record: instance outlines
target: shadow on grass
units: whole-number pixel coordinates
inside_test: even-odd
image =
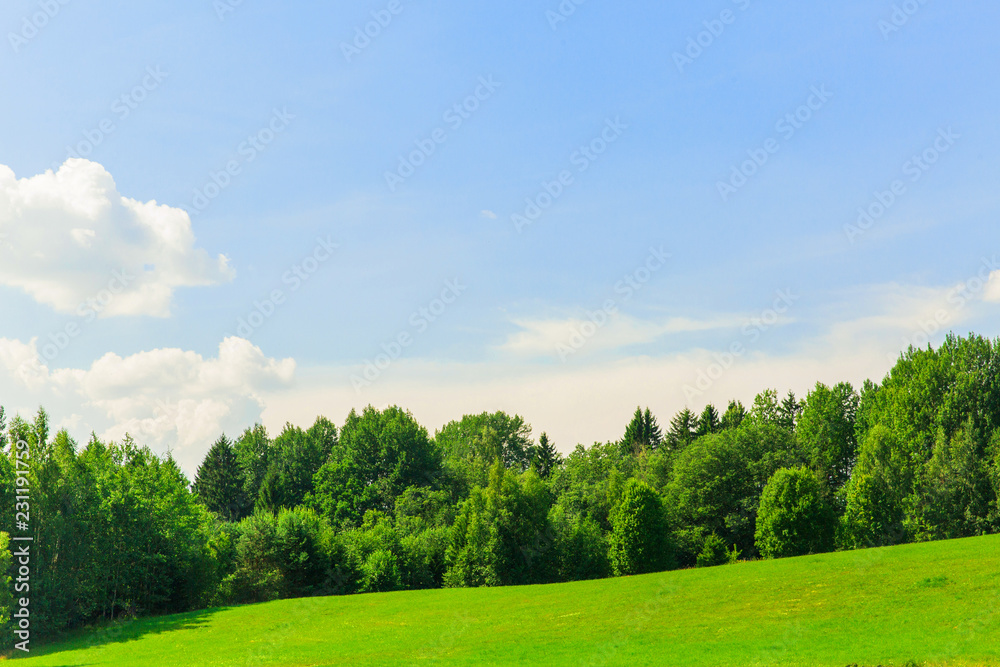
[[[33,644],[30,655],[17,650],[5,652],[3,657],[7,658],[51,656],[62,653],[92,649],[114,644],[123,644],[142,639],[148,636],[204,627],[214,615],[231,607],[221,607],[165,616],[140,618],[81,628],[59,635],[51,637]],[[69,662],[60,667],[84,667],[95,663],[85,662]]]

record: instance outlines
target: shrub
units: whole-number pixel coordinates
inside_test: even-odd
[[[386,549],[378,549],[370,554],[362,567],[361,592],[384,592],[398,590],[402,587],[400,570],[395,555]]]
[[[803,468],[777,470],[768,482],[761,497],[756,530],[756,545],[761,554],[768,559],[824,552],[832,549],[834,544],[836,517],[823,486],[814,473]]]
[[[697,559],[697,567],[711,567],[725,564],[730,562],[730,554],[727,549],[726,543],[718,536],[712,533],[705,539],[703,548]]]
[[[631,478],[625,486],[620,500],[612,513],[611,519],[613,528],[609,540],[609,556],[614,573],[619,576],[647,573],[667,569],[673,562],[664,510],[659,497],[649,486]]]

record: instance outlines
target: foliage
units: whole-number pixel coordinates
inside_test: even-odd
[[[117,443],[93,437],[82,447],[64,430],[54,432],[44,409],[27,419],[0,409],[0,511],[6,528],[14,525],[15,443],[24,440],[32,451],[25,478],[32,495],[32,618],[42,637],[92,624],[206,607],[319,595],[464,586],[492,586],[573,581],[680,566],[712,565],[747,557],[785,555],[981,535],[1000,531],[1000,354],[997,343],[983,338],[950,336],[938,349],[908,349],[881,383],[865,382],[859,394],[850,384],[816,385],[801,402],[790,391],[782,401],[774,389],[759,393],[750,412],[733,400],[722,416],[709,404],[698,417],[687,408],[676,415],[665,438],[649,409],[637,410],[623,440],[576,447],[564,460],[544,432],[535,446],[524,419],[501,412],[468,415],[443,427],[432,440],[411,414],[397,407],[351,411],[340,429],[322,416],[307,430],[288,424],[273,442],[259,423],[231,443],[223,436],[209,447],[192,486],[170,456],[159,457],[127,436]]]
[[[786,468],[777,471],[770,479],[761,496],[755,535],[757,550],[766,558],[777,558],[825,552],[833,549],[836,525],[836,518],[823,486],[814,473],[803,468]]]
[[[453,459],[478,459],[490,466],[499,459],[505,467],[516,472],[523,472],[530,467],[532,455],[531,427],[518,415],[512,417],[503,412],[464,416],[461,420],[451,422],[435,434],[435,442],[444,456]]]
[[[14,598],[13,592],[12,579],[9,575],[13,561],[10,549],[10,535],[5,532],[0,532],[0,628],[6,628],[11,616]]]
[[[695,565],[706,535],[713,533],[746,554],[755,554],[754,533],[760,496],[767,482],[777,469],[798,465],[801,461],[793,435],[779,426],[748,423],[735,430],[725,430],[717,434],[699,439],[679,455],[666,490],[667,507],[672,517],[671,524],[676,534],[681,565]]]
[[[798,437],[811,467],[827,484],[832,491],[840,490],[849,479],[858,455],[858,446],[855,431],[856,416],[860,398],[849,383],[841,383],[831,388],[819,382],[813,391],[808,394],[796,431]]]
[[[289,423],[270,446],[268,452],[269,463],[256,502],[258,508],[273,512],[302,504],[313,489],[313,478],[335,450],[338,444],[336,427],[324,417],[319,417],[311,428],[306,431]]]
[[[210,449],[198,470],[192,490],[198,495],[200,501],[211,511],[216,513],[225,521],[239,521],[249,513],[250,503],[245,494],[245,480],[237,462],[236,453],[231,442],[223,434]]]
[[[696,563],[697,567],[711,567],[725,564],[730,561],[730,554],[723,539],[712,533],[705,538],[703,547],[697,558]]]
[[[698,428],[698,420],[693,412],[687,408],[683,408],[671,421],[669,429],[666,438],[667,447],[675,452],[683,449],[689,445],[695,438]]]
[[[636,454],[640,452],[654,451],[660,447],[663,440],[662,432],[658,423],[648,407],[644,411],[638,406],[634,415],[627,427],[624,435],[620,442],[623,452],[627,454]]]
[[[722,429],[722,423],[719,414],[714,405],[709,404],[704,409],[699,418],[696,434],[699,437],[716,433]]]
[[[611,519],[612,530],[609,536],[609,557],[613,571],[618,576],[640,574],[668,569],[673,563],[673,556],[668,537],[666,517],[659,496],[647,485],[632,478],[625,486],[620,500],[613,511]]]
[[[538,446],[534,448],[532,462],[540,476],[544,479],[548,479],[553,473],[562,463],[562,458],[559,454],[555,446],[549,439],[548,434],[543,432],[539,438]]]
[[[328,459],[318,470],[312,480],[314,491],[309,503],[336,525],[358,525],[367,511],[374,510],[389,514],[393,511],[397,497],[409,486],[434,484],[441,470],[440,456],[428,438],[427,431],[414,420],[411,414],[395,406],[380,411],[370,406],[359,415],[353,411],[349,414],[337,443]]]
[[[548,533],[547,515],[549,507],[548,492],[531,471],[524,478],[518,479],[497,460],[490,473],[490,481],[487,487],[477,487],[462,505],[451,531],[451,537],[446,556],[448,570],[445,575],[445,586],[496,586],[544,582],[551,556],[542,537]]]
[[[740,427],[745,419],[747,418],[748,414],[742,403],[738,401],[730,401],[726,411],[721,418],[720,430],[732,430]]]

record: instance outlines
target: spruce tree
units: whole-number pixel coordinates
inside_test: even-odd
[[[708,404],[701,415],[698,423],[697,434],[700,437],[718,432],[721,428],[721,423],[719,415],[714,405]]]
[[[790,430],[794,430],[798,423],[800,417],[804,408],[804,401],[798,401],[793,391],[789,391],[787,395],[781,402],[778,412],[779,417],[778,421],[779,425]]]
[[[663,438],[662,431],[657,421],[647,406],[643,416],[644,432],[644,442],[649,450],[656,450],[661,446]]]
[[[534,448],[534,461],[537,472],[542,479],[548,479],[554,469],[560,465],[562,460],[554,445],[549,439],[546,432],[540,435],[538,446]]]
[[[637,453],[641,451],[654,451],[661,446],[663,438],[661,429],[648,406],[644,411],[638,406],[631,421],[627,426],[625,434],[620,442],[623,452],[628,455]]]
[[[667,441],[671,450],[679,450],[684,448],[692,442],[696,436],[698,424],[698,420],[690,409],[686,407],[671,420],[670,429],[667,436]]]
[[[222,435],[210,449],[197,472],[193,488],[200,500],[209,510],[218,514],[226,521],[237,521],[243,518],[250,510],[244,490],[244,482],[232,443],[226,436]]]

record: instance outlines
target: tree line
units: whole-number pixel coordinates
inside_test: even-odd
[[[663,429],[650,410],[638,408],[618,441],[580,445],[564,458],[544,432],[536,441],[522,417],[499,412],[464,416],[431,434],[400,407],[351,411],[341,427],[321,416],[308,430],[288,424],[274,438],[258,423],[233,439],[223,435],[210,447],[191,484],[171,456],[160,457],[128,438],[105,443],[93,435],[82,448],[64,429],[52,436],[44,408],[30,420],[0,416],[0,512],[7,527],[14,523],[14,444],[25,440],[30,446],[31,527],[33,532],[32,627],[43,635],[116,619],[294,597],[445,587],[496,586],[569,581],[992,533],[1000,528],[1000,339],[949,336],[939,348],[908,349],[881,383],[817,385],[803,398],[764,389],[748,408],[738,401],[677,413]],[[0,564],[9,564],[5,538],[0,534]]]

